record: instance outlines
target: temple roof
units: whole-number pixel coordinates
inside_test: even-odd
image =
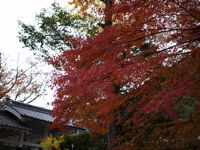
[[[39,120],[49,122],[51,123],[54,120],[50,113],[51,110],[50,110],[43,108],[24,103],[11,100],[8,100],[4,105],[2,108],[2,110],[6,110],[12,113],[20,119],[23,117],[25,117],[26,119],[26,117]]]
[[[11,114],[7,112],[0,110],[0,126],[9,127],[19,129],[26,130],[30,130],[29,128],[25,126],[22,122],[18,120]]]

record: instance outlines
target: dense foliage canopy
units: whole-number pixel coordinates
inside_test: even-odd
[[[53,3],[50,8],[44,9],[39,12],[36,16],[35,20],[36,20],[35,24],[27,24],[20,21],[19,22],[20,29],[18,37],[23,46],[29,48],[33,53],[41,58],[41,57],[47,61],[48,61],[49,57],[52,57],[62,53],[68,49],[75,48],[73,47],[78,46],[74,44],[76,37],[83,38],[88,37],[92,38],[99,32],[99,28],[96,24],[97,20],[92,14],[86,17],[76,12],[70,13],[70,11],[62,7],[57,3]]]
[[[63,70],[55,73],[53,82],[57,90],[53,113],[55,117],[54,125],[58,127],[65,127],[70,121],[79,126],[83,126],[89,128],[91,132],[109,133],[111,139],[113,149],[150,149],[158,147],[175,149],[199,148],[200,133],[199,129],[200,115],[200,53],[199,49],[200,33],[200,7],[200,2],[197,0],[114,0],[99,1],[99,5],[93,5],[90,0],[74,0],[74,4],[81,8],[82,13],[87,16],[87,12],[93,11],[98,15],[104,17],[103,31],[94,38],[85,38],[81,46],[77,47],[65,52],[59,56],[51,59],[52,64],[59,65],[62,60]]]

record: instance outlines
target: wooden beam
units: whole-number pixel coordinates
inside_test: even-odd
[[[24,131],[22,131],[20,132],[19,141],[19,147],[23,147],[24,139]]]
[[[40,144],[37,144],[28,142],[24,142],[23,145],[28,146],[36,147],[41,148]]]
[[[0,139],[0,143],[1,142],[8,144],[14,145],[18,145],[18,142],[13,140]]]

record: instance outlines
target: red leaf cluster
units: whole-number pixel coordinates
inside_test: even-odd
[[[87,39],[81,47],[67,52],[54,59],[53,63],[58,64],[62,59],[62,71],[55,74],[53,82],[56,88],[56,99],[54,103],[53,115],[55,116],[55,124],[58,126],[64,126],[71,121],[78,126],[83,126],[89,128],[91,132],[97,132],[104,133],[109,132],[109,125],[114,122],[120,127],[119,135],[123,135],[122,143],[126,135],[133,132],[127,133],[127,126],[134,127],[135,131],[127,140],[137,143],[141,138],[137,137],[136,130],[139,126],[143,126],[141,133],[146,133],[145,128],[151,126],[156,126],[156,119],[159,113],[164,114],[165,121],[182,119],[175,109],[178,101],[184,96],[188,95],[195,98],[195,105],[196,109],[193,115],[198,115],[199,111],[200,75],[200,58],[199,45],[200,35],[199,22],[200,18],[198,14],[200,2],[193,0],[176,1],[174,0],[119,0],[112,3],[112,6],[106,7],[107,16],[110,20],[110,10],[112,13],[112,25],[108,26],[98,35],[93,39]]]

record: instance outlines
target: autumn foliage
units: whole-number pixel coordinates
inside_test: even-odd
[[[116,139],[112,143],[112,149],[151,149],[155,148],[160,149],[177,149],[198,148],[200,144],[200,126],[200,53],[199,49],[200,33],[200,28],[199,24],[200,18],[199,0],[105,0],[105,5],[100,8],[96,9],[86,0],[79,1],[83,6],[86,4],[99,15],[103,15],[103,19],[105,24],[103,31],[94,38],[88,38],[75,49],[70,50],[51,60],[54,65],[62,66],[60,72],[55,73],[53,83],[56,88],[56,96],[53,113],[55,117],[54,125],[58,127],[65,127],[69,122],[73,122],[75,125],[87,127],[91,132],[98,133],[112,133]],[[106,25],[109,20],[112,24]]]
[[[0,63],[0,104],[4,102],[9,99],[10,99],[26,103],[30,103],[34,101],[38,98],[45,95],[46,93],[46,84],[40,78],[43,73],[38,69],[38,62],[27,61],[27,63],[26,67],[17,64],[17,65],[16,69],[8,65],[6,60],[3,58]],[[48,75],[44,76],[47,77],[47,76]],[[41,67],[41,62],[40,65]]]

